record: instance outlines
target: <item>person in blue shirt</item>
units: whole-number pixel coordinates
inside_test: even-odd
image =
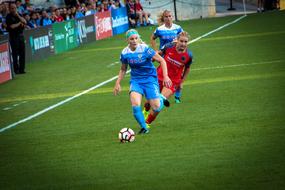
[[[130,87],[129,93],[134,117],[141,127],[140,134],[147,133],[149,132],[148,126],[145,121],[144,116],[142,112],[141,107],[142,96],[145,96],[154,112],[160,112],[166,103],[167,100],[160,94],[157,74],[155,66],[153,64],[152,59],[160,63],[163,73],[163,85],[170,87],[172,86],[172,82],[168,76],[167,68],[165,60],[156,52],[151,48],[142,42],[139,35],[137,31],[133,29],[126,31],[127,42],[128,40],[128,46],[122,50],[120,59],[122,64],[119,73],[113,92],[114,92],[114,95],[118,95],[121,90],[121,81],[124,77],[127,71],[127,67],[130,66],[131,70]]]
[[[52,20],[50,19],[48,14],[46,10],[43,10],[42,12],[42,16],[40,20],[40,26],[44,26],[51,25],[52,24]]]
[[[151,46],[156,50],[157,50],[156,45],[156,39],[159,38],[160,42],[159,49],[161,49],[165,44],[173,42],[177,38],[178,34],[179,34],[183,31],[182,27],[178,25],[173,23],[171,11],[167,10],[164,10],[158,17],[158,24],[160,25],[154,32],[151,36]],[[177,103],[181,103],[181,88],[177,89],[175,93],[175,102]]]

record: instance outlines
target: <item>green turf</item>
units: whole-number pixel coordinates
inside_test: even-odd
[[[190,45],[195,61],[191,68],[190,76],[184,85],[182,103],[176,105],[171,98],[172,107],[164,110],[153,124],[150,135],[136,136],[135,143],[123,144],[119,143],[117,137],[119,129],[129,126],[137,132],[139,129],[133,117],[128,97],[128,77],[122,82],[123,90],[120,96],[114,97],[112,93],[114,82],[109,83],[91,92],[16,127],[0,133],[0,189],[130,189],[250,189],[285,189],[285,166],[284,162],[285,152],[285,119],[284,115],[285,103],[285,11],[275,11],[262,14],[252,14],[239,22]],[[118,60],[120,52],[126,44],[123,34],[112,38],[96,42],[27,66],[27,74],[18,76],[13,80],[0,85],[0,128],[5,127],[108,79],[118,74],[120,64],[110,65]],[[239,16],[186,21],[178,23],[195,38],[239,17]],[[154,28],[147,27],[138,29],[144,40],[149,43],[149,37]],[[5,111],[7,107],[13,108]],[[13,107],[17,103],[21,104]]]

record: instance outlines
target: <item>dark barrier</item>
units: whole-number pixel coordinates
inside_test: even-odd
[[[115,35],[120,34],[125,32],[129,29],[129,25],[127,13],[127,9],[124,7],[117,9],[113,9],[111,13],[112,17],[112,23],[113,35]]]
[[[51,25],[49,26],[41,27],[29,30],[25,30],[24,33],[25,38],[26,42],[26,62],[32,62],[30,61],[40,60],[49,57],[49,56],[54,54],[54,45]]]
[[[109,11],[105,11],[107,12],[100,12],[95,14],[95,18],[96,34],[96,40],[105,39],[103,38],[111,37],[113,35],[112,32],[111,12]]]
[[[8,35],[1,35],[0,38],[0,84],[9,80],[12,79],[11,65],[10,56],[9,44],[8,39]]]
[[[76,19],[76,26],[77,40],[79,45],[94,41],[96,40],[96,35],[95,24],[94,15],[90,15],[79,19]]]
[[[72,20],[59,23],[55,23],[49,26],[41,27],[29,30],[25,30],[24,32],[26,43],[26,62],[28,63],[36,60],[40,60],[48,57],[52,55],[67,51],[80,45],[100,39],[103,39],[107,37],[125,32],[129,28],[127,15],[126,8],[121,8],[112,11],[108,11],[101,13],[97,13],[94,15],[90,15],[76,20]],[[1,43],[1,37],[0,40]]]
[[[55,23],[52,25],[53,33],[53,37],[55,48],[55,53],[57,54],[69,50],[78,46],[77,42],[77,38],[75,30],[75,20],[71,20],[67,21],[59,23]]]

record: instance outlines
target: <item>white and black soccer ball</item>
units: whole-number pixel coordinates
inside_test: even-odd
[[[135,139],[135,132],[130,128],[124,128],[120,130],[119,134],[119,138],[120,142],[124,143],[127,142],[133,142]]]

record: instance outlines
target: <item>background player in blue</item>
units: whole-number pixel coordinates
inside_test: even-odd
[[[157,50],[156,45],[156,39],[159,38],[160,42],[159,49],[160,49],[166,44],[172,42],[177,38],[178,34],[179,34],[184,30],[178,25],[173,23],[171,11],[167,10],[165,10],[160,14],[158,16],[158,24],[160,25],[154,32],[151,37],[151,46],[156,50]],[[181,101],[181,90],[182,86],[176,90],[175,95],[175,101],[176,103],[180,103]]]
[[[114,94],[117,95],[121,91],[121,87],[120,82],[124,77],[126,73],[128,65],[130,66],[131,70],[130,89],[129,91],[133,114],[135,118],[141,127],[140,133],[148,133],[149,131],[148,127],[145,121],[141,108],[141,102],[143,94],[149,102],[154,112],[160,112],[163,107],[164,97],[160,94],[158,81],[156,69],[151,60],[153,59],[159,62],[162,68],[163,72],[163,84],[168,87],[172,87],[172,83],[168,76],[167,68],[165,60],[157,53],[153,49],[149,47],[141,41],[140,37],[137,31],[132,29],[127,31],[126,35],[128,43],[127,47],[123,49],[120,59],[122,63],[121,68],[119,72],[118,78],[115,84],[114,90]]]

